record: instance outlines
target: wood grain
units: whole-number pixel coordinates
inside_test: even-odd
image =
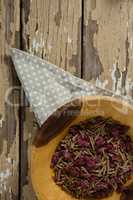
[[[22,45],[24,50],[43,58],[76,75],[77,76],[81,76],[81,13],[82,11],[81,0],[33,0],[22,0],[23,4],[22,16],[23,34],[22,32],[23,38]],[[28,156],[30,152],[30,148],[34,130],[35,130],[34,125],[35,120],[28,108],[26,108],[26,112],[22,114],[26,117],[24,117],[23,133],[21,145],[22,146],[21,177],[22,177],[21,184],[21,199],[28,200],[32,199],[32,200],[36,199],[33,191],[31,186],[31,182],[29,174],[28,166],[29,161]],[[29,164],[29,170],[30,166]]]
[[[43,0],[34,0],[30,1],[30,0],[26,1],[24,0],[23,21],[24,34],[23,35],[25,47],[29,52],[37,55],[46,59],[62,68],[66,69],[75,74],[75,75],[80,74],[81,70],[81,47],[80,49],[81,43],[81,15],[82,9],[81,4],[81,0],[50,0],[51,1],[46,0],[42,1]]]
[[[112,89],[115,93],[125,95],[133,98],[133,70],[132,66],[133,62],[132,56],[133,48],[133,18],[131,17],[133,13],[133,0],[118,1],[110,0],[84,0],[84,55],[83,62],[84,60],[83,71],[83,77],[87,80],[91,80],[99,86],[105,88]]]
[[[19,0],[12,0],[14,1],[6,0],[1,0],[0,3],[0,61],[0,200],[7,200],[5,199],[14,200],[18,200],[18,188],[19,184],[18,180],[19,176],[18,166],[19,162],[19,127],[18,110],[18,106],[14,105],[19,103],[19,93],[14,91],[14,92],[11,91],[13,86],[17,86],[19,82],[16,77],[16,73],[14,72],[14,68],[12,64],[11,60],[9,56],[9,46],[19,47],[20,43],[19,39],[20,33],[20,19]]]

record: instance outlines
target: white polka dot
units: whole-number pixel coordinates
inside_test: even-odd
[[[87,95],[91,90],[91,94],[95,94],[95,88],[84,81],[70,75],[63,70],[58,68],[52,64],[48,64],[47,62],[37,58],[31,55],[24,54],[20,51],[18,51],[14,50],[14,57],[17,69],[26,91],[27,96],[29,99],[32,107],[37,117],[42,124],[52,112],[58,107],[70,99],[72,99],[77,96]],[[69,86],[68,82],[76,86],[81,87],[81,90],[76,92],[72,92],[69,90]]]

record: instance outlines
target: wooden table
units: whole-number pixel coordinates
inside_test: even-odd
[[[97,84],[98,86],[111,89],[115,92],[133,98],[133,8],[133,0],[11,0],[0,0],[0,65],[0,132],[0,200],[14,200],[18,199],[29,200],[35,200],[36,197],[32,188],[30,177],[30,164],[28,164],[30,153],[30,147],[34,133],[36,129],[36,121],[25,98],[9,55],[9,48],[10,46],[22,49],[39,56],[69,71],[75,75]],[[8,102],[12,102],[15,106],[11,106]],[[13,85],[16,88],[11,92]]]

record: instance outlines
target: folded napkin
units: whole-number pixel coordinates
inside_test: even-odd
[[[81,79],[76,77],[60,68],[36,56],[31,55],[27,53],[17,49],[11,49],[11,54],[14,64],[16,70],[25,92],[34,113],[40,126],[47,120],[49,116],[62,106],[67,103],[82,96],[94,95],[103,94],[101,95],[116,96],[110,91],[108,91],[101,88],[101,89]]]

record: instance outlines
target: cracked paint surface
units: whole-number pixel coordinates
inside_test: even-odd
[[[133,46],[133,28],[132,26],[133,22],[132,18],[133,12],[132,6],[133,2],[131,0],[119,1],[117,2],[101,0],[101,1],[96,0],[94,3],[90,0],[86,0],[85,3],[85,25],[87,25],[91,14],[91,22],[96,21],[98,29],[91,40],[91,34],[86,34],[84,39],[86,44],[90,39],[93,44],[90,48],[86,48],[85,51],[86,56],[88,57],[92,54],[90,52],[95,48],[100,61],[103,68],[103,71],[99,75],[98,80],[96,77],[96,84],[99,79],[102,83],[106,80],[109,82],[106,84],[106,88],[111,89],[118,94],[126,96],[132,98],[133,91],[132,87],[133,83],[133,67],[132,69],[133,61],[133,50],[132,52]],[[91,59],[86,60],[84,67],[85,75],[88,69],[87,77],[91,77],[92,80],[95,79],[96,75],[92,73],[92,69],[89,69],[88,64]],[[99,72],[99,69],[95,69],[95,64],[92,68]],[[90,32],[93,33],[93,28]]]

